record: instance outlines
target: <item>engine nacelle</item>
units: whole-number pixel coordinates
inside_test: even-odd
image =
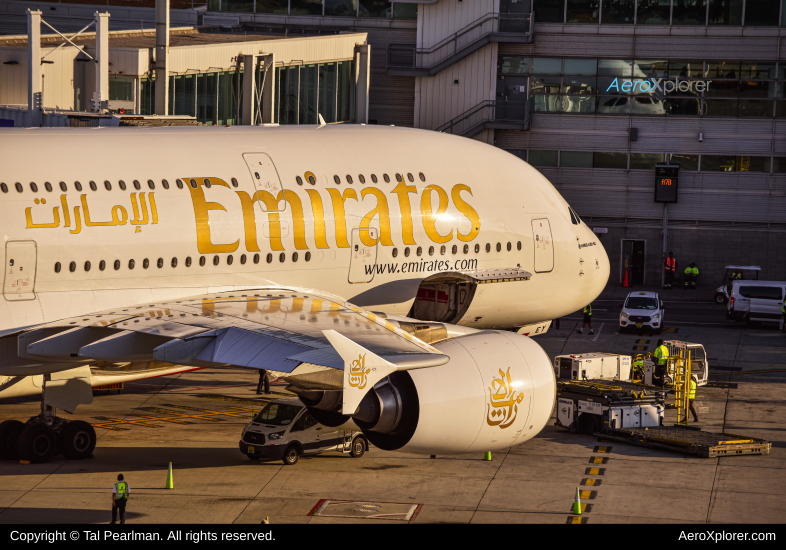
[[[555,399],[556,383],[551,362],[543,349],[530,338],[510,332],[485,331],[436,343],[434,347],[451,357],[447,364],[435,367],[396,372],[381,381],[365,396],[353,418],[355,422],[373,444],[385,450],[400,450],[421,454],[453,454],[503,449],[526,441],[538,434],[550,418]]]

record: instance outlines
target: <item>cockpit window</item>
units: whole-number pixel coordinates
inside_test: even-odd
[[[568,207],[571,220],[574,225],[578,225],[582,222],[581,221],[579,217],[571,207]]]
[[[625,308],[629,309],[658,310],[658,300],[654,298],[644,297],[629,297],[625,304]]]

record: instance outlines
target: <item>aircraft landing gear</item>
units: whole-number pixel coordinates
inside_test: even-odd
[[[25,427],[24,423],[17,420],[7,420],[0,423],[0,459],[18,459],[18,440],[21,433]]]

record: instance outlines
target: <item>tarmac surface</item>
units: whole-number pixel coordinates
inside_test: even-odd
[[[91,405],[82,405],[71,418],[92,422],[99,436],[94,460],[68,461],[59,456],[45,464],[24,465],[9,461],[0,462],[0,523],[107,523],[110,518],[110,493],[117,474],[123,472],[132,492],[127,509],[127,523],[259,523],[268,515],[272,523],[325,523],[344,522],[569,523],[576,487],[593,492],[583,516],[587,523],[784,523],[786,515],[786,336],[770,326],[745,327],[725,321],[723,306],[707,303],[712,297],[680,290],[662,297],[667,301],[665,338],[703,343],[709,356],[711,385],[698,389],[697,402],[708,410],[700,415],[702,429],[762,438],[774,442],[770,455],[705,459],[572,434],[550,422],[534,440],[495,454],[488,463],[479,455],[425,457],[373,448],[358,460],[337,452],[302,459],[294,466],[249,461],[236,447],[242,428],[266,400],[255,394],[257,373],[233,369],[208,369],[127,384],[121,394],[98,394]],[[594,305],[595,335],[576,333],[579,313],[568,316],[536,340],[550,355],[596,351],[627,353],[654,351],[657,336],[616,333],[618,307],[628,290],[609,289]],[[0,417],[24,420],[38,413],[38,399],[14,399],[0,404]],[[313,511],[325,499],[353,502],[324,508],[322,515]],[[174,490],[165,489],[168,462],[174,466]],[[397,514],[393,520],[373,517],[383,513]],[[673,423],[675,411],[667,411],[667,424]],[[283,394],[283,386],[274,384],[272,391]],[[595,466],[602,475],[588,473]],[[596,465],[595,457],[609,460]]]

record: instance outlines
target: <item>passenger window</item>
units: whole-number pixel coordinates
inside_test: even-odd
[[[133,183],[133,185],[136,190],[140,190],[141,189],[141,185],[139,181],[138,180],[134,180]]]
[[[168,189],[169,189],[169,184],[167,180],[165,179],[162,180],[162,185],[165,190]]]
[[[511,242],[508,242],[507,245],[507,251],[511,251],[512,250],[512,246]]]
[[[407,177],[410,182],[414,182],[414,178],[412,174],[408,172]]]
[[[206,258],[203,256],[201,256],[199,260],[199,265],[201,266],[205,266],[206,262]]]
[[[307,251],[305,255],[305,261],[308,262],[310,261],[311,257],[311,252],[309,251]]]
[[[133,270],[135,266],[135,262],[132,258],[128,263],[128,268],[131,270]]]
[[[79,192],[83,191],[82,190],[82,186],[80,182],[79,181],[75,181],[74,185],[76,190]]]
[[[481,245],[477,244],[475,246],[475,253],[479,253],[480,251],[480,246]]]
[[[231,254],[227,256],[227,265],[229,265],[231,266],[233,262],[233,257]]]
[[[419,177],[422,182],[425,182],[426,180],[425,175],[423,173],[419,173]]]
[[[185,263],[186,267],[190,267],[192,265],[192,261],[191,257],[187,257],[185,261]]]
[[[469,245],[465,244],[463,247],[463,252],[464,254],[468,254],[469,252]]]
[[[452,248],[452,253],[453,255],[457,254],[457,245],[453,245]]]
[[[498,242],[496,245],[496,250],[497,252],[501,252],[501,243]]]
[[[353,180],[351,176],[352,175],[347,175],[346,178],[348,184],[353,184]]]
[[[55,273],[59,273],[61,270],[61,266],[60,262],[56,262],[54,267]]]
[[[66,183],[61,181],[59,185],[60,185],[60,188],[63,192],[67,192],[67,185]],[[3,185],[5,185],[4,183]]]
[[[294,424],[289,433],[299,432],[297,431],[303,431],[305,428],[306,417],[308,413],[306,412],[299,417]]]
[[[298,254],[297,252],[293,252],[292,256],[292,260],[293,262],[297,262],[298,260]]]
[[[432,245],[430,248],[429,246],[429,251],[428,251],[430,256],[432,256],[434,253],[434,248]]]
[[[361,173],[358,177],[359,180],[361,184],[364,184],[365,182],[365,178]]]
[[[238,182],[236,178],[231,178],[231,182],[233,187],[238,187]]]
[[[240,258],[240,262],[242,266],[243,265],[245,264],[247,260],[247,256],[244,254],[242,254]]]
[[[398,252],[397,248],[393,248],[392,253],[392,257],[397,257],[398,253]]]
[[[283,252],[279,254],[279,259],[281,263],[285,262],[286,256],[284,252]]]
[[[3,193],[7,193],[8,192],[8,188],[6,184],[4,183],[0,183],[0,191],[1,189]]]
[[[104,271],[106,267],[106,262],[103,260],[101,260],[99,264],[99,269],[100,271]]]
[[[119,270],[121,266],[121,264],[120,260],[115,260],[114,263],[114,268],[115,270]]]
[[[422,247],[417,247],[416,254],[417,256],[421,256],[422,254]]]
[[[105,185],[106,190],[111,191],[112,187],[110,182],[108,180],[104,182],[104,187]]]
[[[378,180],[375,174],[371,174],[371,179],[374,184],[375,184],[379,181]]]
[[[403,180],[402,175],[397,173],[395,176],[397,182],[401,183]]]
[[[255,254],[254,257],[254,264],[258,264],[260,259],[260,255],[259,254]]]
[[[69,271],[71,272],[75,272],[76,268],[76,262],[72,261],[69,265]]]
[[[218,266],[220,261],[220,259],[218,255],[215,255],[213,259],[213,265]]]
[[[30,186],[32,192],[37,192],[38,190],[37,184],[31,181]]]
[[[22,183],[17,182],[15,185],[16,190],[20,193],[22,193],[23,192],[23,188],[21,184]]]
[[[189,182],[192,188],[196,189],[198,185],[195,179],[190,179]]]
[[[410,253],[410,251],[409,247],[405,247],[404,251],[404,255],[405,257],[409,257]]]
[[[151,190],[155,189],[155,184],[153,180],[148,180],[148,185]]]
[[[490,243],[486,243],[485,248],[485,250],[488,254],[491,250],[491,246]]]
[[[172,268],[176,268],[178,264],[178,261],[176,257],[173,257],[171,261],[171,266]]]
[[[522,244],[521,241],[518,241],[517,244],[517,249],[519,252],[522,248]]]
[[[296,176],[296,181],[299,186],[301,186],[303,185],[303,181],[301,177],[300,176]]]
[[[144,269],[148,269],[149,265],[149,259],[145,258],[143,261],[143,265],[142,263]]]
[[[183,189],[183,183],[181,179],[176,179],[176,184],[178,188],[179,189]]]
[[[90,181],[89,184],[91,190],[93,191],[97,191],[97,186],[95,182],[94,181]]]
[[[340,184],[340,180],[339,176],[335,175],[334,176],[334,181],[336,184]]]
[[[266,262],[268,263],[272,263],[273,259],[273,257],[271,253],[268,253],[266,257]]]
[[[91,263],[90,261],[86,261],[84,265],[84,270],[87,272],[89,272],[91,268]]]
[[[123,180],[119,180],[118,184],[121,190],[125,191],[126,189],[126,185],[124,181]]]
[[[50,182],[45,182],[45,184],[44,184],[47,191],[48,192],[52,192],[52,186]]]
[[[387,174],[383,174],[383,178],[386,184],[390,182],[390,179],[388,175]]]
[[[443,244],[440,249],[440,251],[441,255],[445,255],[446,251],[446,248]]]
[[[159,258],[157,261],[157,266],[159,269],[162,268],[164,263],[163,258]]]

